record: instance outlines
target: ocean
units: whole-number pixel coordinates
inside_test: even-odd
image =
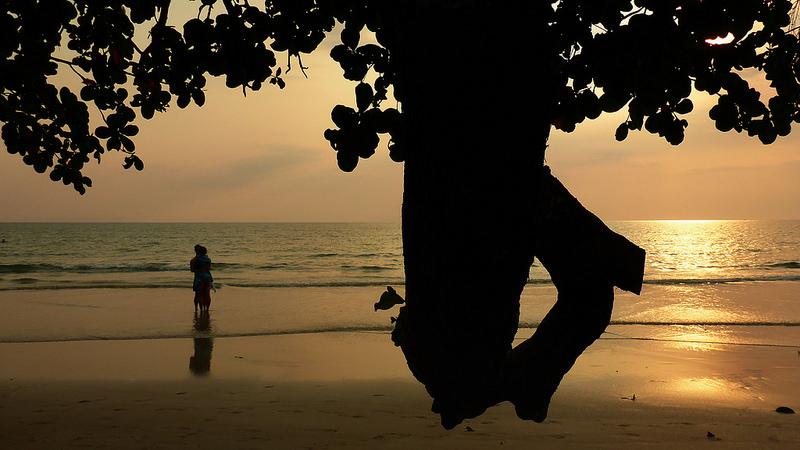
[[[216,336],[345,330],[389,331],[389,313],[373,313],[372,304],[387,284],[403,292],[404,277],[400,224],[258,224],[80,224],[4,223],[0,225],[0,305],[7,311],[0,333],[0,342],[55,339],[176,337],[193,335],[190,321],[174,318],[192,310],[189,262],[196,242],[208,247],[217,288],[213,310]],[[647,250],[645,285],[641,297],[618,291],[612,323],[617,325],[707,327],[800,327],[800,221],[619,221],[607,225]],[[535,327],[556,299],[545,270],[535,262],[522,298],[521,321],[523,327]],[[150,314],[148,308],[158,310],[145,324],[121,319]],[[168,294],[137,296],[135,301],[123,292],[164,292]],[[94,321],[88,317],[101,311],[109,313]]]
[[[150,287],[185,287],[192,284],[187,262],[193,255],[193,245],[200,243],[208,247],[214,264],[214,274],[218,284],[243,287],[311,287],[396,285],[403,283],[403,262],[400,224],[322,224],[318,223],[220,224],[84,224],[0,223],[0,290]],[[646,284],[710,284],[743,281],[800,281],[800,221],[609,221],[609,226],[647,250]],[[536,264],[530,270],[530,283],[549,283],[545,270]]]
[[[188,270],[188,262],[194,255],[193,246],[198,243],[207,247],[213,263],[213,273],[218,286],[258,287],[371,286],[403,283],[401,231],[399,224],[49,224],[31,224],[0,224],[0,240],[6,240],[0,247],[0,289],[62,289],[150,287],[186,287],[191,285],[192,275]]]

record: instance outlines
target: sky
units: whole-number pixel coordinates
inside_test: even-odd
[[[333,126],[329,115],[334,104],[354,104],[353,83],[343,79],[338,65],[327,56],[332,40],[328,41],[314,54],[303,57],[309,78],[305,79],[296,67],[285,78],[288,86],[283,91],[269,85],[244,97],[241,91],[224,88],[224,79],[209,79],[205,107],[190,106],[182,111],[175,106],[151,120],[136,119],[141,131],[136,140],[138,155],[145,161],[145,171],[123,170],[121,153],[107,153],[100,165],[91,163],[86,172],[95,183],[84,196],[35,172],[0,146],[0,221],[94,222],[399,222],[402,197],[402,165],[389,160],[385,137],[378,152],[369,160],[362,160],[353,174],[339,171],[334,152],[323,137],[324,130]],[[690,123],[685,142],[677,148],[646,132],[633,132],[623,144],[614,139],[614,129],[625,117],[618,114],[583,123],[570,135],[554,130],[546,158],[555,175],[593,212],[604,220],[718,219],[800,219],[800,136],[796,126],[793,134],[768,147],[745,135],[717,132],[707,114],[712,99],[704,95],[695,95],[695,111],[687,117]],[[170,14],[175,22],[180,21],[180,14]]]

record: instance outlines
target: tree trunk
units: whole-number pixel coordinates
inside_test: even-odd
[[[406,306],[402,307],[393,338],[405,353],[410,368],[434,399],[434,411],[441,414],[444,426],[451,427],[464,418],[479,415],[487,406],[502,400],[502,368],[517,330],[520,297],[533,257],[534,225],[530,199],[535,198],[550,126],[548,114],[553,97],[547,81],[538,73],[521,72],[514,62],[537,50],[528,44],[536,27],[523,7],[492,8],[489,15],[485,9],[468,7],[434,9],[436,5],[408,18],[401,48],[393,53],[401,71],[398,92],[409,125],[403,207],[403,240],[406,276]],[[514,104],[528,106],[528,114],[519,114]]]
[[[613,286],[619,287],[637,294],[641,293],[645,258],[645,252],[622,236],[612,231],[596,216],[584,208],[546,168],[541,178],[536,206],[536,237],[533,250],[549,274],[558,291],[557,302],[538,326],[533,336],[509,352],[504,368],[504,386],[507,399],[514,403],[519,417],[540,422],[545,419],[550,400],[564,375],[568,372],[582,352],[602,334],[610,321],[613,305]]]
[[[580,258],[572,250],[586,243],[578,239],[572,246],[561,243],[575,228],[561,230],[553,225],[559,222],[543,212],[557,203],[541,201],[540,190],[564,204],[561,216],[581,217],[580,226],[591,224],[601,234],[607,229],[562,188],[543,166],[555,97],[561,84],[556,71],[547,69],[556,56],[535,10],[540,2],[508,1],[477,8],[478,1],[465,1],[435,2],[398,19],[397,47],[391,49],[400,74],[395,88],[409,127],[405,167],[403,210],[403,239],[406,279],[406,304],[400,312],[392,338],[402,349],[412,372],[433,398],[433,410],[441,415],[443,425],[450,429],[465,418],[479,415],[489,406],[504,400],[513,400],[521,417],[539,419],[560,379],[581,352],[609,322],[612,281],[598,273],[585,290],[568,267],[572,258]],[[541,260],[556,271],[559,302],[532,341],[511,352],[519,318],[519,302],[537,247],[542,249]],[[584,321],[576,325],[588,329],[565,337],[561,329],[572,316]],[[597,307],[574,312],[589,299],[599,299]],[[539,66],[533,71],[521,71],[520,59]],[[553,346],[558,354],[542,350],[543,346]],[[563,256],[557,255],[561,246],[569,251]]]

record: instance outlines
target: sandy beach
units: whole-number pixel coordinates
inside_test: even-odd
[[[800,443],[800,416],[775,413],[780,405],[800,409],[800,354],[795,346],[739,345],[625,339],[637,333],[636,326],[616,326],[582,356],[553,399],[548,420],[541,425],[517,419],[510,404],[502,404],[448,432],[440,428],[424,389],[410,376],[401,354],[384,332],[343,332],[212,339],[209,372],[199,376],[190,371],[190,357],[198,354],[192,338],[22,343],[0,343],[0,440],[4,448],[289,448],[742,448],[797,448]],[[800,329],[785,327],[771,332],[781,339],[800,343]],[[520,330],[521,337],[532,330]]]

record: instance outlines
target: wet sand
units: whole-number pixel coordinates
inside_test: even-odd
[[[192,291],[188,288],[167,288],[24,290],[0,291],[0,343],[13,342],[190,337],[196,334],[192,326]],[[237,336],[329,331],[391,330],[390,316],[397,316],[397,310],[375,312],[372,306],[386,288],[382,286],[282,288],[245,288],[226,286],[213,293],[211,328],[215,336]],[[742,283],[670,285],[647,285],[641,297],[617,289],[612,324],[737,324],[800,325],[800,282],[770,282],[766,283]],[[555,302],[556,292],[552,285],[526,285],[521,300],[520,318],[522,326],[535,327]],[[711,330],[722,334],[713,338],[738,342],[740,333],[751,334],[748,327],[730,328]],[[749,327],[757,330],[751,337],[760,343],[771,327]],[[650,336],[661,332],[655,328],[643,327],[636,334]],[[397,286],[398,292],[404,296],[404,286]],[[708,336],[705,328],[699,335]],[[690,326],[678,331],[692,330]]]
[[[639,333],[637,326],[616,326],[582,356],[554,398],[547,422],[538,424],[517,419],[510,404],[503,404],[447,432],[440,427],[424,389],[412,379],[401,355],[384,332],[330,333],[218,338],[196,341],[190,338],[134,340],[16,343],[0,343],[0,447],[9,449],[42,448],[314,448],[565,448],[617,449],[622,448],[800,448],[800,415],[780,415],[774,409],[784,405],[800,411],[800,352],[791,345],[736,345],[695,342],[672,331],[675,342],[626,339]],[[760,340],[800,343],[800,329],[782,326]]]

